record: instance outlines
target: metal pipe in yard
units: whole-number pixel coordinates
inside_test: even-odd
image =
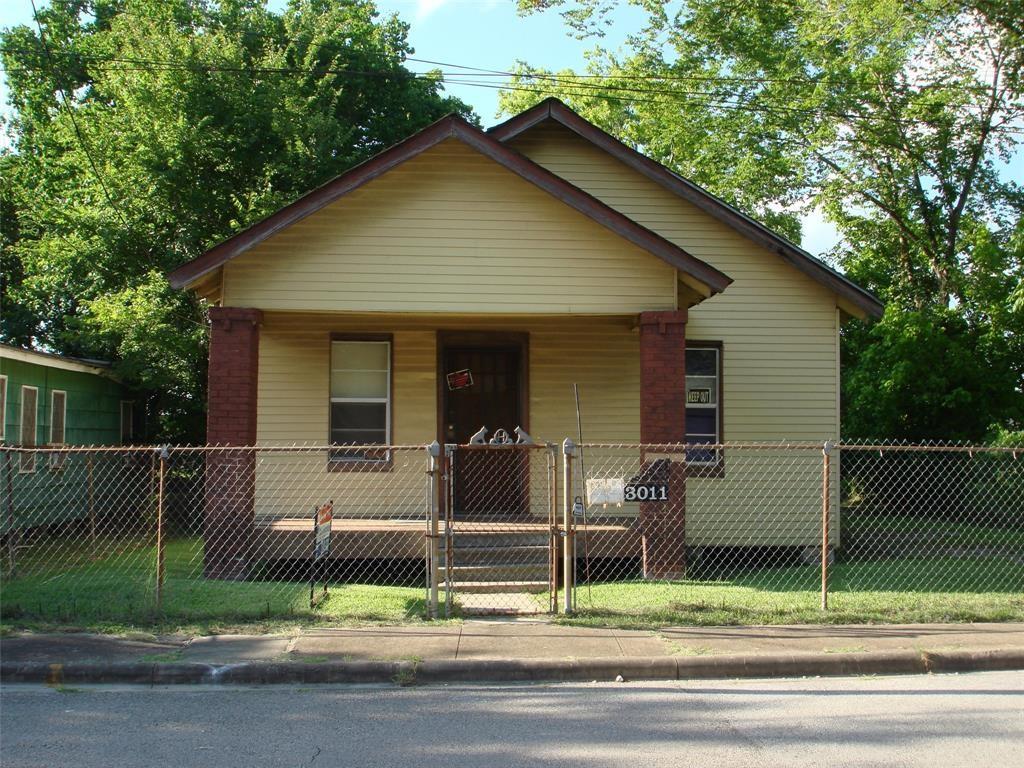
[[[165,577],[165,548],[164,525],[164,492],[167,463],[169,452],[168,447],[163,447],[159,453],[159,465],[156,522],[157,520],[156,541],[157,558],[156,563],[156,606],[158,610],[162,607],[163,590]]]
[[[90,530],[90,540],[95,544],[96,536],[96,528],[95,505],[94,492],[93,469],[93,456],[89,453],[87,456],[87,508]]]
[[[826,611],[828,607],[829,546],[830,540],[830,456],[834,446],[828,440],[823,446],[822,505],[822,520],[821,567],[821,610]]]
[[[12,460],[12,454],[9,450],[5,450],[6,484],[6,510],[8,522],[8,529],[6,539],[8,551],[8,565],[10,578],[15,578],[17,574],[16,559],[17,546],[16,542],[17,532],[15,523],[14,504],[13,500],[14,496]],[[1,413],[0,418],[4,418]]]
[[[563,612],[570,615],[573,611],[574,563],[573,504],[573,462],[575,446],[571,439],[567,438],[563,441],[562,451],[563,455],[563,604]]]

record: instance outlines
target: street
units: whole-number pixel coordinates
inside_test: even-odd
[[[38,686],[6,686],[0,693],[0,761],[7,768],[74,766],[293,766],[324,765],[450,767],[529,765],[659,766],[680,765],[776,766],[859,765],[973,767],[1018,764],[1024,741],[1024,672],[899,677],[501,686],[397,687],[390,686],[221,688],[187,686],[159,688],[111,687],[50,689]]]

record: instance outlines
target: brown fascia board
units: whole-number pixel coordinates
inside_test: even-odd
[[[556,98],[550,97],[535,106],[488,130],[489,135],[504,143],[547,120],[553,120],[642,174],[739,232],[765,249],[777,254],[797,269],[828,288],[868,315],[876,318],[882,315],[884,306],[876,297],[804,250],[704,189],[630,147],[585,119]]]
[[[449,138],[456,138],[624,238],[706,285],[712,294],[721,292],[733,281],[728,276],[539,165],[520,153],[508,147],[456,115],[449,115],[304,196],[258,223],[226,240],[195,259],[174,269],[167,277],[173,287],[182,288],[257,244],[400,164]]]

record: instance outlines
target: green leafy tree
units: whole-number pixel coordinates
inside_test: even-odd
[[[152,437],[171,440],[202,439],[205,378],[205,324],[202,303],[166,285],[166,271],[449,112],[471,113],[464,103],[443,95],[439,72],[419,77],[406,68],[408,26],[393,16],[381,19],[370,0],[292,0],[281,13],[269,11],[262,0],[54,0],[37,11],[38,25],[10,27],[0,34],[0,51],[11,91],[10,150],[0,158],[3,189],[0,194],[2,266],[0,338],[13,343],[40,345],[60,352],[115,359],[117,372],[148,393]]]
[[[843,242],[826,257],[888,302],[886,317],[874,327],[850,327],[844,334],[845,428],[850,435],[980,439],[993,428],[1019,429],[1024,420],[1024,262],[1020,245],[1024,190],[999,174],[999,162],[1011,158],[1024,134],[1023,45],[1019,3],[996,0],[829,0],[740,0],[687,0],[680,5],[634,0],[646,12],[643,29],[629,38],[623,54],[606,50],[598,42],[614,18],[614,4],[605,0],[519,0],[523,13],[559,9],[575,35],[597,39],[586,73],[551,73],[521,64],[501,104],[512,113],[547,95],[558,95],[610,131],[793,238],[798,236],[797,214],[819,208],[839,227]]]

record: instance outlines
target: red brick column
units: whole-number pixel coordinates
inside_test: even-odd
[[[686,310],[641,313],[640,320],[641,397],[640,431],[642,444],[681,443],[685,441],[685,384]],[[643,568],[645,579],[676,579],[685,577],[686,567],[685,505],[686,483],[686,470],[684,462],[662,458],[647,453],[642,458],[643,474],[655,482],[666,482],[669,487],[669,500],[665,502],[649,502],[640,504],[640,518],[643,546]]]
[[[254,308],[213,307],[209,309],[210,326],[207,443],[216,446],[254,446],[256,439],[259,328],[262,313]],[[256,456],[252,450],[212,450],[207,454],[204,521],[204,576],[216,579],[242,579],[246,577],[248,552],[254,524]]]

